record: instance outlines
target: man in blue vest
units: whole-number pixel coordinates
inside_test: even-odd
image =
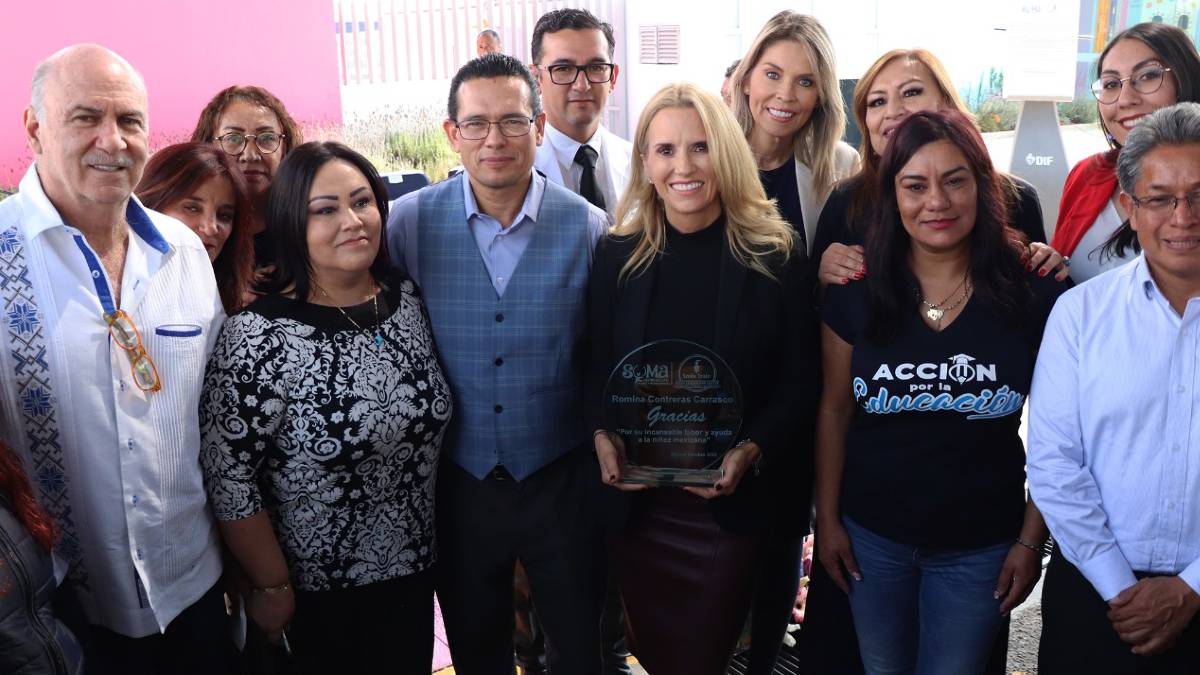
[[[439,595],[456,672],[463,675],[512,673],[513,567],[519,558],[528,572],[538,610],[546,628],[551,670],[563,673],[595,673],[599,671],[598,626],[592,604],[587,527],[583,526],[582,496],[595,471],[581,414],[586,285],[594,248],[607,223],[604,212],[533,171],[534,155],[543,135],[544,116],[532,75],[517,59],[493,53],[468,62],[453,78],[444,128],[464,167],[463,174],[398,199],[387,227],[393,259],[421,286],[445,369],[455,397],[455,413],[446,441],[438,494]]]

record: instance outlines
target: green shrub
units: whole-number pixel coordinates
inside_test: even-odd
[[[420,170],[434,182],[445,178],[449,170],[459,162],[442,128],[438,127],[428,128],[403,130],[389,133],[386,138],[386,145],[389,157],[393,163],[402,168],[411,168]]]
[[[356,117],[341,125],[312,123],[304,125],[305,140],[335,140],[345,144],[367,157],[381,173],[414,169],[422,171],[433,183],[445,179],[449,170],[459,163],[442,129],[443,112],[442,105],[403,105],[393,109]]]
[[[974,112],[982,132],[1011,131],[1015,128],[1020,109],[1020,103],[1008,101],[998,98],[991,98],[982,102]]]
[[[1060,123],[1065,124],[1089,124],[1098,122],[1098,110],[1096,100],[1090,96],[1078,96],[1070,102],[1061,102],[1057,104],[1057,110]]]

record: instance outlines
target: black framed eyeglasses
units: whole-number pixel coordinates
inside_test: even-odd
[[[571,85],[575,83],[580,73],[584,73],[588,83],[595,84],[610,82],[615,64],[609,63],[591,63],[581,66],[570,64],[555,64],[544,67],[548,72],[552,83],[560,85]]]
[[[1174,213],[1181,201],[1186,204],[1190,213],[1194,216],[1200,217],[1200,191],[1187,194],[1182,197],[1171,195],[1154,195],[1146,197],[1138,197],[1130,195],[1132,201],[1135,207],[1158,220],[1164,219]]]
[[[481,140],[489,136],[491,125],[496,125],[504,137],[521,137],[529,134],[535,118],[522,116],[510,116],[494,122],[483,119],[476,118],[454,123],[462,138],[468,140]]]
[[[245,134],[238,132],[230,132],[212,139],[220,144],[221,149],[228,155],[239,156],[243,153],[249,141],[253,140],[258,151],[263,154],[271,154],[278,150],[286,135],[274,132],[264,132],[257,134]]]
[[[1136,92],[1146,95],[1152,94],[1159,90],[1167,73],[1173,69],[1157,64],[1150,64],[1136,70],[1128,77],[1120,78],[1111,75],[1102,77],[1092,83],[1091,88],[1093,95],[1100,103],[1111,104],[1117,101],[1125,82],[1128,81]]]

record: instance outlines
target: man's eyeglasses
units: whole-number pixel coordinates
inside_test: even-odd
[[[1100,103],[1107,104],[1115,103],[1118,99],[1125,82],[1129,81],[1135,92],[1146,95],[1154,93],[1161,87],[1166,73],[1170,72],[1171,68],[1156,64],[1151,64],[1134,71],[1130,76],[1123,78],[1118,78],[1114,76],[1104,76],[1095,81],[1091,86],[1091,90],[1094,96]]]
[[[529,135],[534,118],[522,116],[509,116],[495,122],[475,118],[460,122],[454,122],[455,126],[459,131],[461,138],[468,140],[481,140],[489,136],[491,125],[496,125],[504,137],[520,137]]]
[[[555,64],[544,67],[548,72],[552,83],[560,85],[573,85],[578,78],[580,72],[583,72],[588,82],[594,84],[610,82],[615,64],[609,63],[591,63],[581,66],[570,64]]]
[[[1141,198],[1130,195],[1132,201],[1135,207],[1150,216],[1156,221],[1164,220],[1174,213],[1180,202],[1185,203],[1192,216],[1200,218],[1200,191],[1190,193],[1182,197],[1171,195],[1155,195]]]
[[[145,349],[140,334],[131,318],[122,310],[118,309],[113,313],[103,315],[108,325],[110,334],[115,343],[127,353],[131,362],[131,372],[135,385],[143,391],[156,392],[161,389],[161,382],[155,365]]]
[[[286,135],[274,132],[265,132],[257,134],[245,134],[238,132],[229,132],[212,140],[219,142],[222,150],[228,155],[239,156],[243,153],[248,143],[252,139],[259,152],[263,154],[271,154],[279,149],[282,141]]]

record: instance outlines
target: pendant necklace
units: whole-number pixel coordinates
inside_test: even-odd
[[[380,291],[376,286],[375,292],[372,296],[372,302],[374,310],[375,320],[375,330],[373,340],[377,350],[382,346],[383,340],[380,329],[381,324],[377,298]],[[331,305],[336,309],[359,331],[369,334],[369,332],[360,325],[341,307],[337,305]],[[326,291],[320,286],[314,283],[313,286],[317,288],[326,299],[332,300]]]
[[[963,278],[950,294],[939,303],[929,303],[921,294],[918,286],[918,297],[924,309],[924,314],[935,326],[936,331],[941,329],[941,322],[945,313],[956,308],[967,298],[971,290],[971,285],[968,281],[968,274],[964,274]],[[960,288],[964,289],[960,297],[951,304],[946,305],[958,292]]]

